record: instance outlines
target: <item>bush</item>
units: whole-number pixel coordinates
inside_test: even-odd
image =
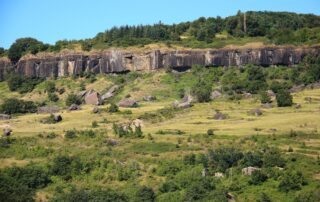
[[[61,155],[63,156],[59,156],[55,157],[52,161],[52,163],[50,166],[50,172],[52,175],[61,176],[65,178],[63,179],[70,179],[72,175],[77,175],[81,174],[81,171],[83,171],[83,167],[82,163],[78,157],[73,157],[65,155]]]
[[[128,137],[143,138],[143,133],[141,129],[141,126],[134,126],[135,130],[132,129],[131,125],[128,125],[125,127],[121,125],[119,125],[115,123],[113,123],[113,130],[114,134],[118,135],[120,137]]]
[[[41,121],[43,123],[48,124],[52,124],[57,123],[57,122],[54,115],[52,114],[49,115],[51,116],[43,118]]]
[[[38,78],[32,78],[21,76],[16,74],[12,74],[8,76],[7,81],[8,86],[11,92],[12,91],[16,91],[20,93],[24,93],[31,92],[37,84],[41,83],[42,81],[42,79]]]
[[[236,165],[241,158],[243,157],[243,154],[239,151],[233,148],[227,147],[222,147],[215,150],[209,151],[208,157],[209,159],[209,164],[218,170],[224,172],[229,168]]]
[[[289,91],[283,90],[279,91],[276,95],[276,99],[278,107],[283,107],[292,106],[293,103],[292,98],[293,100],[292,96]]]
[[[119,112],[119,108],[116,104],[112,103],[111,103],[107,110],[109,113],[114,113]]]
[[[258,185],[264,182],[268,179],[268,177],[263,171],[257,170],[253,172],[251,176],[251,178],[249,182],[249,183],[254,185]]]
[[[97,122],[98,121],[93,121],[91,125],[92,125],[92,128],[97,128],[99,126]]]
[[[60,99],[59,98],[55,93],[49,93],[48,96],[49,101],[56,102]]]
[[[67,201],[88,202],[94,201],[99,202],[103,202],[101,201],[108,202],[127,202],[128,200],[127,196],[126,196],[120,192],[109,189],[102,189],[98,188],[98,189],[91,190],[79,189],[74,189],[69,193],[63,193],[59,195],[55,195],[51,200],[53,202]]]
[[[145,186],[141,186],[143,187],[139,187],[135,192],[132,200],[134,202],[151,202],[155,201],[155,195],[154,191],[150,188]]]
[[[286,171],[280,179],[279,187],[278,187],[280,191],[287,192],[288,192],[291,190],[300,190],[302,186],[307,184],[307,182],[306,180],[300,171],[292,171],[288,170],[290,171]]]
[[[195,84],[192,88],[192,92],[197,98],[199,102],[206,102],[210,101],[211,91],[212,91],[212,87],[210,82],[207,82],[203,80],[201,80]]]
[[[69,94],[67,97],[66,101],[66,105],[69,106],[71,106],[73,104],[79,105],[83,102],[82,101],[81,97],[75,94]]]
[[[76,135],[76,131],[74,130],[68,130],[67,132],[66,130],[64,137],[68,139],[76,138],[77,136]]]
[[[54,93],[56,91],[56,87],[54,82],[50,81],[48,81],[45,86],[45,91],[49,94],[50,93]]]
[[[214,134],[214,130],[212,129],[208,129],[207,132],[208,137],[209,136],[213,136]]]
[[[262,104],[269,103],[271,103],[271,99],[267,93],[266,91],[261,91],[260,94],[260,100]]]
[[[10,98],[10,99],[5,100],[3,104],[1,105],[0,106],[0,112],[7,114],[24,113],[31,113],[35,112],[37,107],[36,106],[32,101],[27,101],[19,100],[14,98]]]

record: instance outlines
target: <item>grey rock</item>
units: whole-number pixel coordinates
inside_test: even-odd
[[[267,95],[270,97],[275,97],[277,95],[271,90],[267,90]]]
[[[247,175],[251,176],[254,171],[257,171],[262,169],[255,167],[248,166],[250,167],[246,167],[242,169],[242,173],[243,175]]]
[[[298,103],[293,106],[297,109],[300,109],[301,108],[301,104]]]
[[[99,105],[103,104],[102,103],[102,100],[100,94],[94,90],[92,89],[90,90],[86,93],[86,94],[84,99],[86,104]]]
[[[0,120],[7,120],[11,119],[11,116],[6,114],[0,114]]]
[[[227,118],[227,115],[220,112],[218,112],[214,115],[213,119],[218,120],[223,120]]]
[[[115,85],[111,87],[106,93],[101,96],[101,99],[104,100],[111,98],[115,95],[116,91],[121,87],[117,85]]]
[[[273,107],[272,103],[264,103],[266,104],[262,104],[262,108],[269,109]]]
[[[289,89],[290,94],[291,93],[294,93],[299,92],[305,89],[305,85],[303,84],[299,85],[296,85]]]
[[[62,116],[60,115],[55,114],[54,117],[55,122],[61,122],[62,120]]]
[[[10,128],[4,128],[3,131],[3,136],[7,137],[11,135],[12,131]]]
[[[222,96],[221,92],[217,90],[214,90],[211,94],[210,98],[213,100],[218,98]]]
[[[138,105],[137,101],[129,99],[122,99],[118,104],[118,106],[128,108],[137,107]]]
[[[156,99],[156,97],[151,95],[146,95],[148,96],[144,96],[143,99],[145,101],[150,101],[148,102],[152,101],[155,101]]]
[[[56,106],[45,106],[41,107],[39,107],[38,106],[37,113],[41,114],[46,113],[51,113],[49,114],[58,113],[60,111],[60,107]]]
[[[80,110],[81,108],[79,105],[73,104],[69,107],[68,108],[69,111]]]
[[[264,112],[260,109],[253,109],[249,111],[248,114],[256,116],[261,116],[263,113]]]

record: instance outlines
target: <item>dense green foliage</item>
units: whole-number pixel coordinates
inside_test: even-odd
[[[75,94],[72,93],[68,95],[66,99],[66,101],[65,101],[67,106],[71,106],[73,104],[79,105],[83,102],[82,101],[81,97]]]
[[[24,113],[31,113],[36,111],[37,107],[32,101],[26,101],[13,98],[11,98],[6,100],[5,100],[3,104],[0,105],[0,112],[7,114]]]
[[[7,82],[8,86],[11,91],[17,91],[20,93],[24,93],[31,92],[37,84],[38,84],[44,80],[40,78],[32,78],[26,77],[19,75],[14,74],[10,74],[9,76],[8,74]]]
[[[276,98],[278,107],[282,107],[291,106],[293,102],[292,99],[293,99],[291,94],[289,94],[291,93],[285,90],[282,90],[280,91],[276,94]]]

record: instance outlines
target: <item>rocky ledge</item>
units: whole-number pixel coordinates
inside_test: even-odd
[[[289,47],[268,47],[252,49],[245,48],[233,49],[197,50],[184,50],[166,51],[156,50],[145,52],[132,52],[116,50],[104,51],[96,53],[87,54],[83,53],[61,54],[42,56],[37,56],[30,58],[23,58],[15,64],[11,63],[8,59],[0,59],[0,81],[4,76],[7,72],[13,71],[21,75],[32,77],[58,77],[75,75],[83,72],[106,73],[114,73],[130,71],[138,71],[142,70],[146,71],[155,70],[163,68],[171,68],[178,71],[182,71],[196,64],[207,66],[240,66],[248,64],[252,64],[264,66],[277,65],[281,65],[290,66],[299,63],[308,54],[319,55],[320,51],[320,47],[316,46],[312,47],[297,48]]]

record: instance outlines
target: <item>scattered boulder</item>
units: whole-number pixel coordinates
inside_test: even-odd
[[[140,119],[136,119],[132,121],[131,124],[136,127],[143,126],[143,121]]]
[[[245,93],[242,95],[244,99],[248,99],[252,98],[252,94],[250,93],[246,93],[248,92]]]
[[[79,105],[73,104],[67,109],[71,111],[77,110],[80,110],[81,108]]]
[[[92,112],[96,114],[97,113],[99,113],[100,109],[99,108],[95,106],[92,110]]]
[[[213,175],[217,178],[223,178],[225,175],[224,174],[220,172],[217,172]]]
[[[60,115],[54,114],[54,120],[55,122],[59,122],[62,121],[62,116]]]
[[[304,90],[305,86],[306,85],[302,84],[300,85],[296,85],[289,89],[289,91],[290,93],[294,93]]]
[[[242,173],[243,175],[247,175],[251,176],[254,171],[261,170],[260,168],[254,167],[249,166],[249,167],[244,168],[242,169]]]
[[[86,94],[84,99],[86,104],[99,105],[103,104],[102,103],[102,100],[100,94],[92,89],[93,90],[88,91]]]
[[[148,102],[156,100],[156,97],[151,95],[146,95],[148,96],[144,96],[143,99],[145,101],[150,101]]]
[[[61,109],[57,106],[44,106],[42,107],[38,107],[37,112],[39,114],[50,113],[50,114],[54,113],[58,113],[60,110]]]
[[[320,82],[315,83],[311,84],[310,84],[306,86],[306,88],[311,89],[319,89],[320,87]]]
[[[261,116],[263,113],[263,111],[257,108],[258,109],[253,109],[248,112],[248,114],[256,116]]]
[[[118,104],[118,106],[123,107],[130,108],[135,107],[139,106],[138,105],[137,101],[130,99],[122,99]]]
[[[179,108],[188,108],[192,106],[192,103],[191,103],[193,99],[191,95],[185,95],[183,99],[180,101],[175,101],[173,104],[174,107]]]
[[[220,112],[217,112],[214,116],[213,118],[216,120],[223,120],[227,118],[227,115]]]
[[[266,91],[268,96],[271,97],[275,97],[276,95],[272,90],[268,90]]]
[[[7,137],[11,135],[12,131],[10,128],[4,128],[3,131],[3,136]]]
[[[11,119],[11,116],[6,114],[0,114],[0,120],[7,120]]]
[[[104,100],[108,99],[114,96],[116,91],[121,87],[117,85],[115,85],[111,87],[106,93],[101,96],[101,99]]]
[[[210,98],[213,100],[218,98],[222,96],[221,92],[217,90],[214,90],[211,94]]]
[[[269,109],[273,107],[272,103],[266,103],[261,105],[263,109],[264,108]]]
[[[293,106],[297,109],[301,108],[301,104],[298,103]]]

